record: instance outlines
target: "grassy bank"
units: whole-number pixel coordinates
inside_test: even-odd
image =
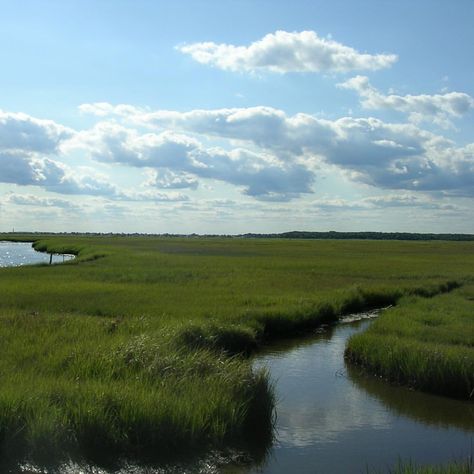
[[[411,463],[400,463],[397,467],[390,471],[391,474],[471,474],[474,470],[474,465],[471,458],[463,462],[454,462],[446,465],[436,466],[421,466]]]
[[[0,358],[0,457],[6,459],[33,458],[42,461],[72,457],[104,461],[122,455],[161,459],[210,448],[264,446],[271,440],[273,397],[265,373],[253,374],[248,360],[240,354],[253,351],[267,341],[305,331],[350,312],[392,304],[401,298],[438,295],[471,280],[474,261],[474,242],[297,241],[230,239],[173,239],[138,237],[74,237],[49,238],[34,242],[37,249],[78,254],[78,259],[64,264],[1,269],[0,274],[0,336],[2,351]]]
[[[355,335],[349,340],[345,355],[349,360],[365,367],[370,371],[389,380],[421,390],[470,400],[474,395],[474,285],[470,283],[448,294],[438,295],[430,299],[415,297],[403,297],[396,307],[387,311],[362,334]]]

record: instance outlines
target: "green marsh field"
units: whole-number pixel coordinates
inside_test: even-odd
[[[0,454],[5,463],[27,458],[39,463],[81,458],[104,464],[123,456],[148,461],[164,461],[195,452],[230,448],[252,452],[271,443],[274,401],[272,389],[266,372],[253,372],[248,356],[270,340],[306,333],[345,314],[392,305],[364,334],[352,338],[345,354],[348,359],[394,382],[463,399],[472,398],[474,387],[474,242],[245,239],[241,238],[175,238],[100,236],[14,237],[20,240],[32,240],[37,250],[77,254],[76,260],[65,263],[0,269]]]

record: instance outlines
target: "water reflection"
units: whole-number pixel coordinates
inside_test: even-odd
[[[278,346],[270,348],[255,360],[255,367],[267,367],[274,378],[278,401],[277,410],[276,442],[264,467],[231,467],[227,472],[284,473],[288,472],[309,473],[366,473],[368,468],[383,472],[396,465],[400,458],[422,463],[448,462],[455,458],[467,457],[470,453],[474,426],[474,409],[471,404],[411,391],[405,388],[391,386],[378,379],[364,376],[356,369],[345,366],[343,355],[348,336],[369,326],[370,320],[327,328],[325,333],[303,341],[286,341]]]
[[[257,366],[267,366],[276,382],[278,391],[277,420],[277,439],[280,446],[303,448],[318,443],[335,443],[343,433],[362,427],[379,428],[387,426],[388,418],[385,410],[375,410],[369,413],[365,410],[366,394],[362,391],[347,390],[348,384],[341,355],[344,351],[347,331],[353,331],[353,329],[342,330],[330,328],[327,332],[307,343],[289,350],[280,348],[259,359]],[[318,347],[318,351],[312,350],[315,343]],[[359,323],[360,327],[368,323]]]
[[[10,267],[51,262],[50,261],[50,255],[43,252],[38,252],[34,250],[31,243],[26,242],[18,242],[0,241],[0,267]],[[52,259],[52,264],[61,263],[75,258],[75,255],[63,254],[53,254]]]
[[[425,424],[445,428],[454,427],[469,432],[474,432],[474,404],[467,401],[459,401],[448,398],[410,390],[406,388],[391,385],[377,378],[369,376],[358,368],[347,364],[346,368],[348,376],[353,383],[377,399],[389,408],[392,413],[401,416],[406,416]]]

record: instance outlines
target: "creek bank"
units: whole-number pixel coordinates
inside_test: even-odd
[[[371,326],[366,332],[356,335],[348,341],[345,356],[347,360],[373,374],[393,383],[407,386],[413,389],[466,400],[472,400],[474,393],[474,328],[473,309],[474,285],[467,284],[462,288],[449,294],[439,294],[428,300],[421,298],[403,298],[397,307],[388,312]]]
[[[425,298],[431,298],[440,294],[448,293],[461,286],[460,282],[451,280],[437,284],[408,288],[383,289],[381,290],[357,287],[341,292],[341,297],[290,313],[271,312],[248,313],[225,325],[208,324],[191,324],[179,330],[175,336],[179,344],[191,349],[203,348],[234,355],[240,354],[249,355],[256,353],[263,347],[276,341],[301,337],[312,333],[323,326],[335,324],[347,317],[356,314],[390,307],[396,305],[401,298],[408,296],[419,296]]]
[[[273,383],[277,402],[276,412],[275,441],[263,465],[231,467],[223,473],[242,474],[283,474],[291,471],[306,474],[321,472],[332,474],[350,472],[387,472],[387,466],[396,466],[399,459],[411,459],[419,465],[445,463],[455,458],[464,459],[471,453],[471,438],[474,431],[474,408],[470,403],[411,390],[402,386],[393,386],[360,370],[344,361],[344,351],[347,341],[352,335],[362,332],[386,315],[373,319],[365,319],[345,324],[330,325],[311,337],[300,339],[287,339],[267,346],[253,358],[255,369],[266,368]]]

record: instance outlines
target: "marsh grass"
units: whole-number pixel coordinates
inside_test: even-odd
[[[453,462],[445,465],[435,466],[420,466],[411,462],[404,462],[400,461],[396,467],[390,470],[390,474],[472,474],[474,471],[474,464],[472,458],[470,458],[462,462]]]
[[[272,393],[264,373],[253,373],[248,361],[199,349],[190,351],[172,344],[161,335],[138,333],[133,325],[127,330],[110,332],[110,328],[100,318],[84,316],[80,318],[17,314],[3,320],[3,353],[1,361],[2,385],[0,392],[0,415],[2,458],[31,458],[42,463],[54,458],[83,457],[99,463],[109,462],[120,456],[165,460],[177,456],[184,457],[195,451],[227,444],[242,444],[249,434],[257,430],[271,433]]]
[[[402,298],[396,307],[387,311],[363,333],[355,335],[349,340],[345,356],[351,361],[365,367],[373,373],[397,383],[408,385],[417,389],[470,400],[474,394],[474,285],[471,283],[451,293],[435,296],[429,299],[411,296]]]
[[[162,461],[212,449],[235,447],[242,449],[260,448],[259,457],[271,443],[274,405],[273,392],[265,372],[253,372],[248,355],[273,338],[292,337],[345,314],[395,303],[402,298],[414,301],[449,291],[472,278],[474,243],[464,242],[295,241],[226,239],[166,239],[147,237],[49,237],[33,243],[38,250],[77,254],[77,259],[55,266],[42,265],[0,270],[0,456],[5,462],[28,458],[41,463],[83,458],[106,464],[123,457]]]

